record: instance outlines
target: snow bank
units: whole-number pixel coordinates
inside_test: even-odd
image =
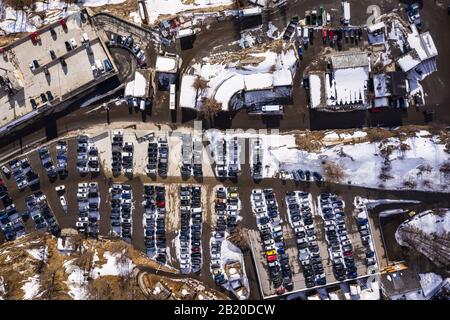
[[[33,277],[29,277],[27,281],[23,284],[22,289],[24,293],[23,299],[26,300],[30,300],[32,299],[38,294],[40,286],[40,282],[39,275],[34,275]]]
[[[425,273],[419,274],[419,280],[422,288],[423,294],[426,297],[430,297],[441,287],[443,283],[443,279],[441,276],[431,272],[432,273]]]
[[[173,15],[189,10],[211,8],[220,6],[225,5],[229,5],[233,4],[234,0],[194,0],[189,2],[180,0],[146,0],[147,11],[149,12],[150,23],[154,23],[160,15]]]
[[[407,223],[410,225],[430,235],[435,235],[441,237],[446,237],[444,236],[450,237],[450,211],[447,211],[446,214],[441,215],[433,214],[421,214],[417,215]]]

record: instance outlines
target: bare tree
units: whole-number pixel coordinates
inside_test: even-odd
[[[336,163],[330,162],[328,161],[323,164],[323,168],[325,177],[326,180],[334,183],[338,183],[342,182],[345,178],[346,176],[343,169],[341,165]]]
[[[219,102],[213,98],[204,98],[202,102],[202,106],[200,110],[200,114],[203,118],[208,120],[211,126],[213,124],[214,118],[221,110],[222,112],[222,103]]]

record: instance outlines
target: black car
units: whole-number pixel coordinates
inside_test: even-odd
[[[67,41],[65,41],[65,44],[67,51],[71,51],[72,49],[72,48],[71,44]]]
[[[52,60],[55,60],[57,57],[54,51],[52,50],[50,50],[50,53]]]
[[[61,64],[64,68],[65,66],[66,68],[67,64],[64,58],[62,57],[61,56],[60,61]]]
[[[52,91],[48,91],[46,92],[48,100],[48,101],[52,101],[54,98],[51,92]]]

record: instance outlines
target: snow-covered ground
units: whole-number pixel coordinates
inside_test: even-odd
[[[431,137],[425,132],[421,132],[400,142],[398,138],[389,138],[385,143],[375,142],[367,142],[350,144],[336,143],[331,146],[323,146],[319,152],[310,152],[297,148],[294,134],[261,134],[247,132],[249,133],[229,133],[228,137],[251,138],[261,137],[264,146],[263,163],[263,173],[266,178],[275,177],[280,170],[292,171],[300,169],[324,173],[323,162],[331,162],[340,166],[344,174],[344,178],[341,183],[373,188],[396,189],[410,189],[428,191],[450,192],[448,188],[448,179],[440,171],[441,166],[449,160],[449,154],[445,152],[445,146],[439,143],[437,137]],[[384,182],[380,175],[386,159],[382,154],[387,148],[392,148],[394,152],[388,157],[391,170],[385,171],[389,176]],[[217,131],[207,131],[206,136],[209,141],[219,141],[225,132]],[[357,131],[353,137],[356,141],[366,135]],[[326,136],[330,142],[335,133],[330,133]],[[346,135],[343,140],[350,140],[351,135]],[[306,133],[303,139],[310,139]],[[401,143],[405,150],[400,150]]]
[[[62,0],[48,0],[44,2],[39,1],[35,3],[35,9],[32,11],[17,10],[3,5],[3,1],[0,0],[0,34],[6,34],[22,32],[33,32],[40,28],[44,25],[65,17],[80,10],[83,7],[97,7],[106,5],[119,4],[124,2],[127,0],[80,0],[75,4],[69,4]]]
[[[40,284],[40,280],[39,275],[34,275],[33,277],[29,277],[27,281],[23,284],[22,289],[24,293],[23,299],[25,300],[29,300],[34,298],[39,292]]]
[[[425,212],[417,215],[407,222],[409,225],[420,230],[425,233],[431,235],[435,235],[439,237],[450,237],[450,210],[445,213],[441,214],[429,214],[429,212]]]
[[[105,252],[102,257],[108,260],[105,264],[98,266],[86,271],[73,264],[74,260],[70,260],[64,263],[65,270],[68,275],[67,281],[66,283],[69,288],[69,295],[76,300],[84,300],[88,298],[87,281],[88,275],[93,279],[104,276],[125,276],[130,275],[134,267],[134,265],[128,257],[123,256],[119,253],[115,253]],[[96,251],[96,253],[93,258],[93,263],[98,262],[99,258]]]
[[[184,0],[146,0],[146,4],[149,15],[150,23],[154,23],[160,15],[174,15],[181,12],[191,10],[199,9],[212,8],[220,6],[228,6],[233,4],[235,2],[232,0],[192,0],[188,1]]]

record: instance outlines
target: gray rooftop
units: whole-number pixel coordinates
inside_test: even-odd
[[[331,57],[331,61],[332,63],[333,69],[343,69],[361,67],[368,67],[369,65],[368,54],[364,52],[347,52],[343,53],[337,54]]]

